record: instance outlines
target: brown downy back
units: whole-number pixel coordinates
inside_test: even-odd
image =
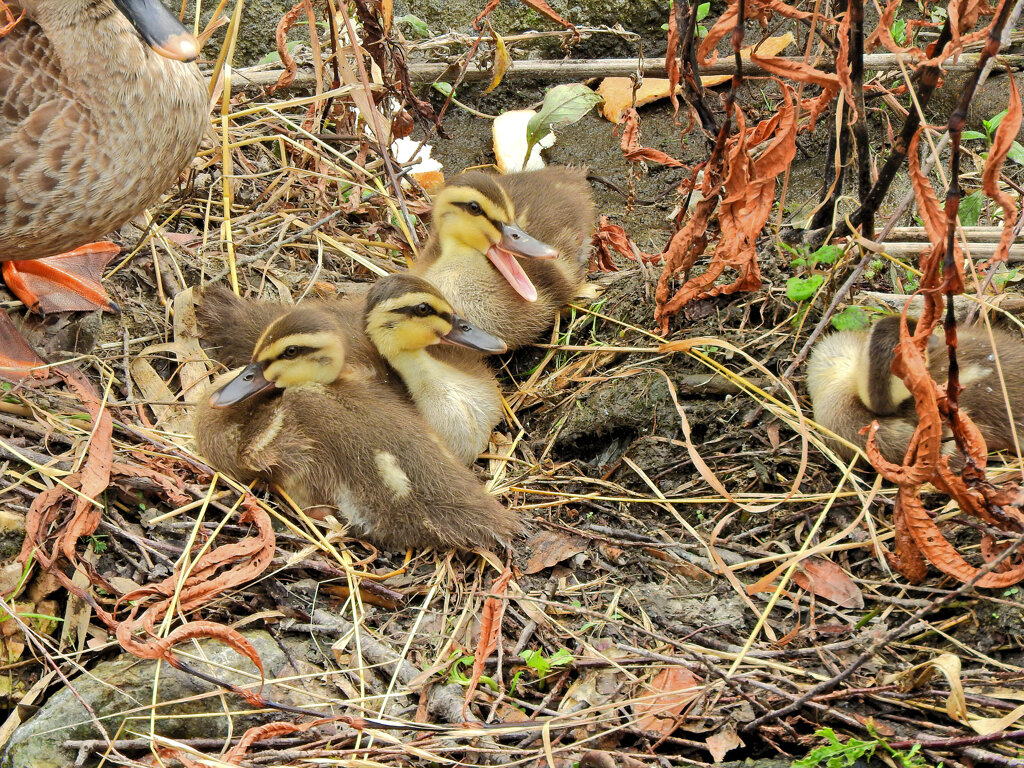
[[[866,332],[845,331],[829,335],[815,346],[808,364],[807,385],[813,403],[815,420],[846,440],[862,448],[866,445],[866,436],[859,431],[876,419],[879,424],[876,441],[884,457],[889,461],[902,462],[917,422],[914,400],[898,378],[891,373],[894,349],[899,337],[899,317],[887,317],[878,321]],[[996,327],[992,333],[995,351],[985,328],[976,327],[958,329],[958,360],[962,390],[959,401],[960,408],[975,421],[991,450],[1014,450],[1014,429],[1024,437],[1024,339]],[[940,327],[930,340],[927,351],[929,372],[941,386],[948,377],[948,358]],[[944,453],[953,454],[956,447],[947,431]],[[852,452],[835,442],[833,446],[846,459],[852,458]],[[961,462],[955,458],[951,463],[957,467]],[[913,333],[914,322],[907,323]],[[1001,369],[996,367],[997,354]],[[1008,400],[1012,414],[1006,409]]]

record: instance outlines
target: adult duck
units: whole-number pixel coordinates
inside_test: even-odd
[[[156,0],[17,0],[7,3],[12,19],[0,40],[0,260],[5,283],[26,306],[43,312],[114,308],[99,281],[103,267],[118,250],[112,243],[94,243],[157,201],[194,156],[206,122],[209,96],[195,61],[199,48],[196,39]],[[0,328],[0,367],[25,368],[17,339]]]

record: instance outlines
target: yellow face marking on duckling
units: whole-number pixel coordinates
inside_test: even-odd
[[[454,244],[482,254],[500,241],[503,235],[496,224],[509,224],[514,222],[514,212],[511,203],[505,194],[504,205],[499,205],[476,189],[466,186],[451,186],[444,189],[435,202],[434,220],[443,246]]]
[[[413,292],[382,301],[371,309],[367,318],[367,332],[383,356],[389,359],[404,352],[418,351],[428,346],[440,343],[441,337],[451,331],[454,312],[450,305],[438,296],[424,292]]]
[[[396,497],[400,499],[408,495],[411,489],[411,482],[409,478],[400,466],[396,457],[388,451],[378,451],[375,455],[375,462],[379,474],[384,484],[394,492]]]
[[[306,384],[329,384],[339,379],[344,365],[344,349],[339,335],[327,332],[295,333],[267,342],[268,330],[258,344],[254,359],[263,364],[263,376],[281,389]]]

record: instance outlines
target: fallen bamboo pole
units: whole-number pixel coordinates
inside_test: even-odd
[[[505,76],[514,75],[528,79],[556,81],[572,81],[600,77],[633,75],[641,66],[637,59],[568,59],[564,60],[515,60]],[[458,71],[458,64],[430,63],[413,63],[408,66],[411,81],[423,83],[454,79]],[[235,74],[247,87],[266,87],[275,83],[283,70],[251,67],[236,70]],[[864,71],[887,71],[899,69],[901,59],[909,68],[915,66],[912,58],[895,54],[884,53],[864,56]],[[946,71],[974,71],[980,54],[964,53],[954,62],[948,62],[942,67]],[[643,60],[641,73],[649,77],[666,77],[665,58],[650,58]],[[714,64],[700,69],[701,75],[731,74],[735,68],[733,60],[724,58]],[[472,63],[463,78],[468,81],[489,80],[493,75],[492,69]],[[308,88],[313,84],[314,74],[311,68],[301,68],[290,88]],[[1015,68],[1024,67],[1024,55],[1008,55],[1000,58],[1008,65]],[[743,66],[751,72],[763,72],[752,62],[746,59]],[[803,62],[803,57],[780,57],[785,61],[799,63]],[[820,67],[826,72],[831,68],[824,64]]]

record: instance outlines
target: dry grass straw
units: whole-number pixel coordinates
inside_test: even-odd
[[[492,491],[532,520],[533,534],[517,545],[517,571],[508,592],[498,660],[491,659],[469,715],[494,723],[530,719],[514,736],[465,731],[460,706],[426,711],[429,690],[458,704],[485,597],[503,564],[497,559],[428,552],[406,558],[370,551],[306,517],[281,495],[263,495],[258,502],[277,521],[278,555],[261,579],[217,599],[202,612],[243,630],[266,626],[315,655],[315,664],[278,667],[264,683],[268,696],[321,712],[443,722],[445,710],[453,733],[418,738],[371,728],[330,739],[316,729],[266,746],[264,765],[337,764],[380,766],[419,761],[447,764],[488,759],[510,765],[566,765],[592,746],[650,761],[659,751],[685,763],[707,763],[706,735],[782,706],[839,672],[872,633],[884,632],[951,586],[941,581],[911,588],[892,578],[881,551],[890,542],[891,491],[837,459],[789,380],[772,396],[767,390],[791,354],[791,312],[746,328],[743,307],[701,325],[701,342],[679,345],[651,333],[650,312],[624,312],[640,301],[636,275],[616,284],[593,306],[574,305],[543,350],[515,357],[503,370],[508,413],[489,463]],[[192,502],[149,510],[152,493],[111,489],[100,534],[117,547],[94,557],[100,569],[144,576],[230,538],[245,487],[217,474],[204,478],[190,438],[190,405],[217,372],[195,343],[190,288],[215,279],[246,293],[289,302],[402,269],[412,241],[400,208],[423,212],[416,199],[398,200],[383,167],[354,142],[336,142],[319,129],[325,102],[345,121],[371,107],[355,80],[314,97],[241,99],[232,64],[243,4],[232,6],[222,47],[207,53],[211,84],[211,134],[185,184],[147,218],[148,230],[113,272],[114,294],[126,309],[124,334],[107,318],[96,352],[79,357],[115,415],[115,460],[176,468]],[[856,720],[838,715],[855,689],[860,710],[935,735],[934,712],[945,712],[945,686],[890,682],[890,676],[946,651],[960,656],[971,715],[997,715],[1022,696],[1018,630],[1000,628],[1021,610],[1012,595],[976,594],[887,646],[838,693],[809,707],[839,731],[865,738]],[[82,461],[91,426],[61,388],[10,391],[0,411],[0,422],[24,438],[0,437],[0,499],[9,510],[23,511],[37,491],[57,484]],[[193,720],[220,724],[225,740],[241,736],[242,700],[218,690],[166,702],[161,693],[165,673],[153,666],[151,697],[99,719],[129,766],[151,749],[173,745],[204,765],[223,765],[196,732],[160,735],[177,703],[197,708]],[[37,657],[71,677],[109,653],[110,643],[88,635],[89,609],[70,605],[60,628],[48,635],[10,609]],[[830,559],[863,596],[864,608],[841,607],[792,583],[808,559]],[[261,682],[249,664],[214,660],[207,644],[180,648],[189,663],[254,690]],[[526,573],[541,536],[584,547],[552,568]],[[683,666],[693,674],[699,694],[683,708],[663,686],[662,670]],[[621,407],[595,442],[582,446],[582,408]],[[641,733],[636,724],[652,707],[681,722],[674,735]],[[572,657],[542,678],[516,654],[528,649],[549,660],[563,647]],[[737,394],[708,399],[699,386],[675,385],[711,374],[731,383]],[[395,608],[377,607],[374,578],[404,597]],[[811,733],[807,723],[791,721],[769,733],[778,740]],[[627,399],[644,402],[647,414],[632,424],[622,421]],[[777,572],[769,591],[749,594],[746,586]],[[765,413],[750,429],[741,420],[757,408]],[[971,639],[977,631],[993,633],[988,648]],[[362,121],[335,126],[363,137]],[[40,682],[26,694],[25,702],[40,701]],[[993,688],[985,670],[999,671],[1003,682]],[[779,299],[770,288],[750,301]],[[169,613],[163,630],[186,617]],[[1,732],[9,738],[16,713]]]

